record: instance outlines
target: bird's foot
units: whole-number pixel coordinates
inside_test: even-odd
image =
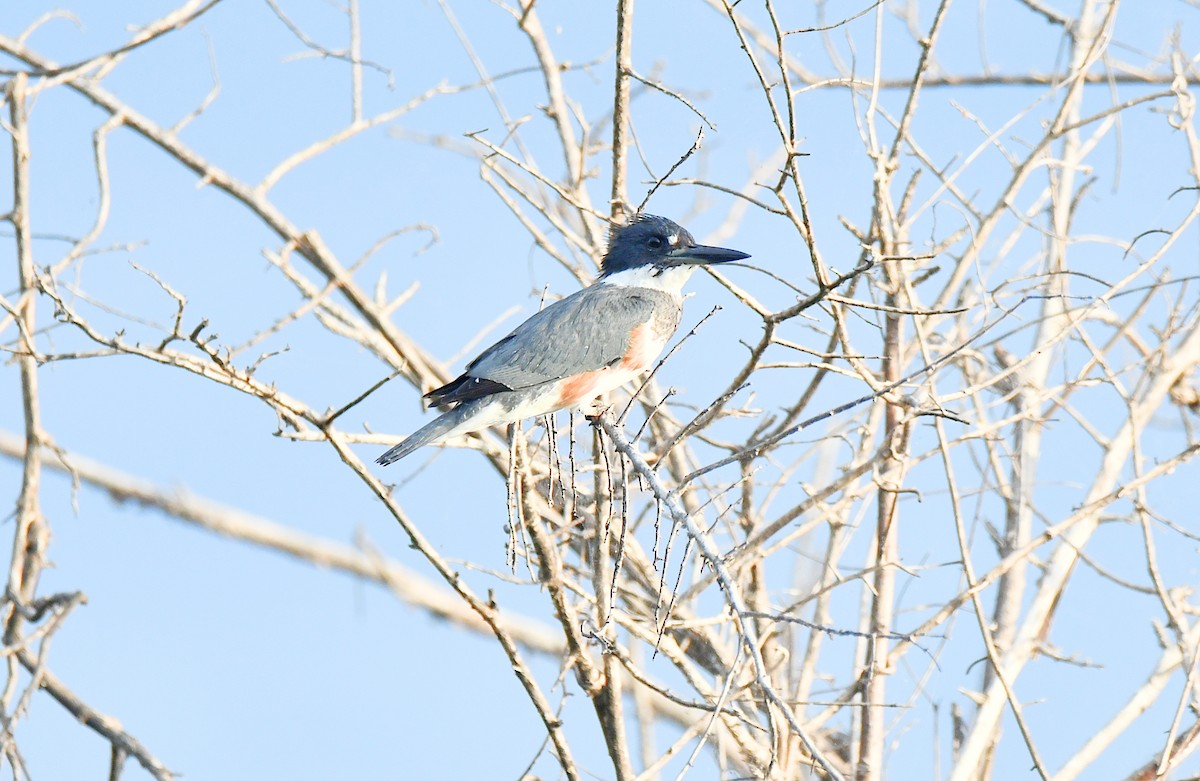
[[[603,396],[599,396],[592,400],[588,406],[581,408],[585,419],[594,424],[598,422],[611,407],[607,399],[607,395]]]

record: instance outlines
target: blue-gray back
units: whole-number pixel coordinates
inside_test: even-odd
[[[651,289],[596,285],[584,289],[548,306],[528,319],[505,338],[487,350],[468,365],[466,375],[497,382],[511,389],[526,388],[616,364],[624,358],[629,346],[630,331],[655,317],[655,306],[671,311],[673,319],[672,328],[679,322],[679,308],[669,295]]]

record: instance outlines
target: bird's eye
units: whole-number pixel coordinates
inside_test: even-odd
[[[661,248],[663,244],[663,240],[659,237],[655,236],[651,236],[647,241],[647,246],[651,249],[657,249]]]

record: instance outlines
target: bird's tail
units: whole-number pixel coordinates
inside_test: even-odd
[[[410,435],[376,459],[376,463],[386,466],[403,458],[425,445],[439,443],[456,436],[485,428],[491,424],[490,420],[475,419],[486,405],[485,399],[466,402],[439,416]],[[479,418],[486,417],[479,414]]]

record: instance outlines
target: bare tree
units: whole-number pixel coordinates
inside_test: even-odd
[[[358,0],[344,7],[345,30],[314,32],[288,2],[265,0],[274,26],[349,86],[349,114],[321,139],[262,163],[258,177],[184,139],[221,102],[220,85],[173,126],[108,84],[146,52],[180,42],[211,15],[249,13],[227,2],[191,0],[103,52],[63,64],[35,43],[55,13],[0,41],[4,55],[14,281],[2,299],[11,384],[20,385],[23,431],[0,436],[0,447],[20,468],[4,619],[8,682],[0,698],[3,752],[15,778],[27,775],[18,733],[39,688],[112,746],[112,778],[132,759],[157,779],[183,772],[55,675],[50,643],[88,591],[49,594],[39,584],[52,544],[43,477],[49,470],[215,532],[385,585],[400,599],[495,642],[545,729],[545,744],[526,772],[576,779],[589,775],[577,755],[601,740],[616,779],[679,777],[766,778],[1013,777],[1014,768],[1063,781],[1093,772],[1109,747],[1136,759],[1114,773],[1140,779],[1177,777],[1200,741],[1194,501],[1200,322],[1196,253],[1200,152],[1195,123],[1196,57],[1172,31],[1187,4],[1153,22],[1115,0],[971,6],[938,3],[690,3],[697,29],[656,27],[624,0],[583,46],[559,38],[572,10],[530,0],[470,7],[438,0],[437,8],[476,73],[470,82],[433,78],[415,91],[378,52]],[[747,269],[708,270],[733,305],[720,312],[688,308],[686,334],[645,381],[609,398],[609,412],[586,423],[575,413],[466,439],[460,486],[504,482],[509,503],[464,524],[507,524],[508,548],[471,562],[429,539],[432,520],[405,511],[402,494],[452,491],[421,465],[378,471],[370,460],[402,433],[380,415],[380,394],[412,399],[450,379],[461,359],[440,360],[428,334],[396,324],[415,291],[391,292],[376,255],[397,236],[439,236],[424,214],[407,215],[357,259],[321,236],[336,227],[288,211],[285,180],[381,128],[454,166],[467,159],[483,184],[468,199],[494,198],[576,285],[594,276],[611,225],[677,197],[712,235],[755,254]],[[276,436],[332,451],[358,491],[372,497],[411,549],[403,559],[303,534],[239,508],[159,485],[65,447],[43,415],[39,377],[57,362],[82,362],[99,372],[130,356],[265,406],[277,418]],[[297,302],[280,314],[265,305],[247,339],[222,340],[222,311],[202,311],[170,270],[137,257],[133,236],[107,247],[115,161],[109,143],[118,136],[163,156],[273,235],[264,253],[272,274],[240,277],[238,285],[289,285]],[[93,155],[94,217],[86,232],[53,242],[29,205],[37,180],[39,103],[56,95],[88,106]],[[326,408],[276,367],[279,350],[319,355],[318,327],[381,380]],[[159,297],[131,312],[81,272],[98,251],[134,253],[133,276],[152,282]],[[663,28],[722,62],[721,76],[751,87],[735,94],[673,71]],[[744,345],[737,360],[707,361],[702,393],[668,385],[686,366],[698,367],[716,322]],[[461,121],[449,109],[434,131],[410,116],[468,94],[485,98],[492,114]],[[484,52],[498,40],[523,67],[500,73]],[[810,161],[840,156],[841,181],[813,176]],[[562,717],[570,693],[585,694],[594,717]],[[538,88],[507,91],[508,80],[534,73]],[[459,16],[488,14],[486,40]],[[554,659],[559,678],[538,674],[533,657]],[[1107,692],[1104,706],[1084,706],[1083,689]],[[711,148],[738,154],[739,176]],[[167,300],[171,322],[154,322]]]

